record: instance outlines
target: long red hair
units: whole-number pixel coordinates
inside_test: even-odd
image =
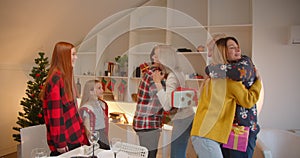
[[[47,78],[44,84],[45,85],[41,95],[41,99],[44,99],[46,86],[50,79],[50,76],[57,71],[60,71],[64,82],[64,90],[68,100],[73,100],[74,98],[73,93],[72,89],[73,91],[72,83],[73,85],[73,68],[71,58],[71,49],[75,47],[73,44],[66,42],[57,42],[55,46],[53,52],[50,67]]]

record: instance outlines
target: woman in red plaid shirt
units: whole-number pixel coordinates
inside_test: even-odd
[[[55,46],[52,56],[51,64],[42,94],[41,98],[43,101],[43,107],[45,123],[47,128],[47,137],[48,145],[51,151],[50,156],[56,156],[78,147],[84,144],[88,144],[87,137],[86,139],[83,123],[77,111],[76,94],[74,86],[73,75],[73,69],[75,62],[77,58],[75,46],[71,44],[66,42],[58,42]]]
[[[136,109],[135,114],[133,120],[133,127],[139,137],[139,141],[141,146],[145,146],[149,151],[148,158],[156,158],[157,151],[160,134],[162,125],[163,111],[163,106],[158,99],[157,95],[156,95],[158,91],[157,86],[154,81],[152,76],[155,71],[161,71],[165,69],[159,62],[157,54],[158,49],[156,45],[153,49],[150,55],[150,59],[153,63],[148,71],[144,73],[144,74],[138,88],[138,97]],[[165,87],[165,82],[163,79],[160,86]]]

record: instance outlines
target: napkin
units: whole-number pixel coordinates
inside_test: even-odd
[[[121,151],[117,153],[116,158],[129,158],[129,155],[126,153],[122,151]]]
[[[104,150],[100,152],[97,154],[97,157],[99,158],[114,158],[114,153],[112,151],[108,150]]]

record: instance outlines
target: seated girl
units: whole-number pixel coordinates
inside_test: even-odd
[[[108,150],[110,149],[108,139],[108,106],[106,102],[102,99],[103,95],[103,91],[101,82],[98,80],[88,80],[85,85],[79,111],[84,123],[87,133],[94,130],[99,132],[100,136],[98,143],[99,144],[101,149],[105,149]]]

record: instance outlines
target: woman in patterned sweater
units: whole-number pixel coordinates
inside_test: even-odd
[[[241,55],[241,51],[237,39],[233,37],[227,37],[223,39],[225,39],[226,55],[228,62],[225,66],[220,64],[214,65],[208,65],[206,68],[206,73],[213,78],[228,78],[237,81],[242,81],[245,87],[249,89],[256,79],[256,74],[254,65],[251,59],[245,55]],[[225,148],[222,148],[223,156],[226,158],[237,158],[235,157],[244,158],[252,158],[252,157],[256,143],[257,135],[260,129],[260,128],[257,122],[257,108],[255,103],[251,108],[247,108],[240,106],[242,105],[237,105],[235,115],[234,124],[250,127],[250,131],[249,135],[248,144],[246,152],[238,151]],[[235,52],[239,52],[239,54],[235,55]]]
[[[207,78],[204,82],[196,114],[194,120],[191,133],[193,146],[199,158],[200,157],[223,157],[221,149],[220,144],[227,142],[234,118],[236,109],[236,104],[240,103],[243,107],[250,108],[256,103],[259,97],[259,93],[261,88],[261,84],[260,79],[255,81],[251,88],[247,89],[245,87],[241,82],[237,82],[229,79],[223,79]],[[212,58],[213,64],[223,64],[222,67],[226,66],[225,43],[224,39],[220,39],[216,41],[217,46],[213,52]],[[257,77],[259,78],[259,74]]]

